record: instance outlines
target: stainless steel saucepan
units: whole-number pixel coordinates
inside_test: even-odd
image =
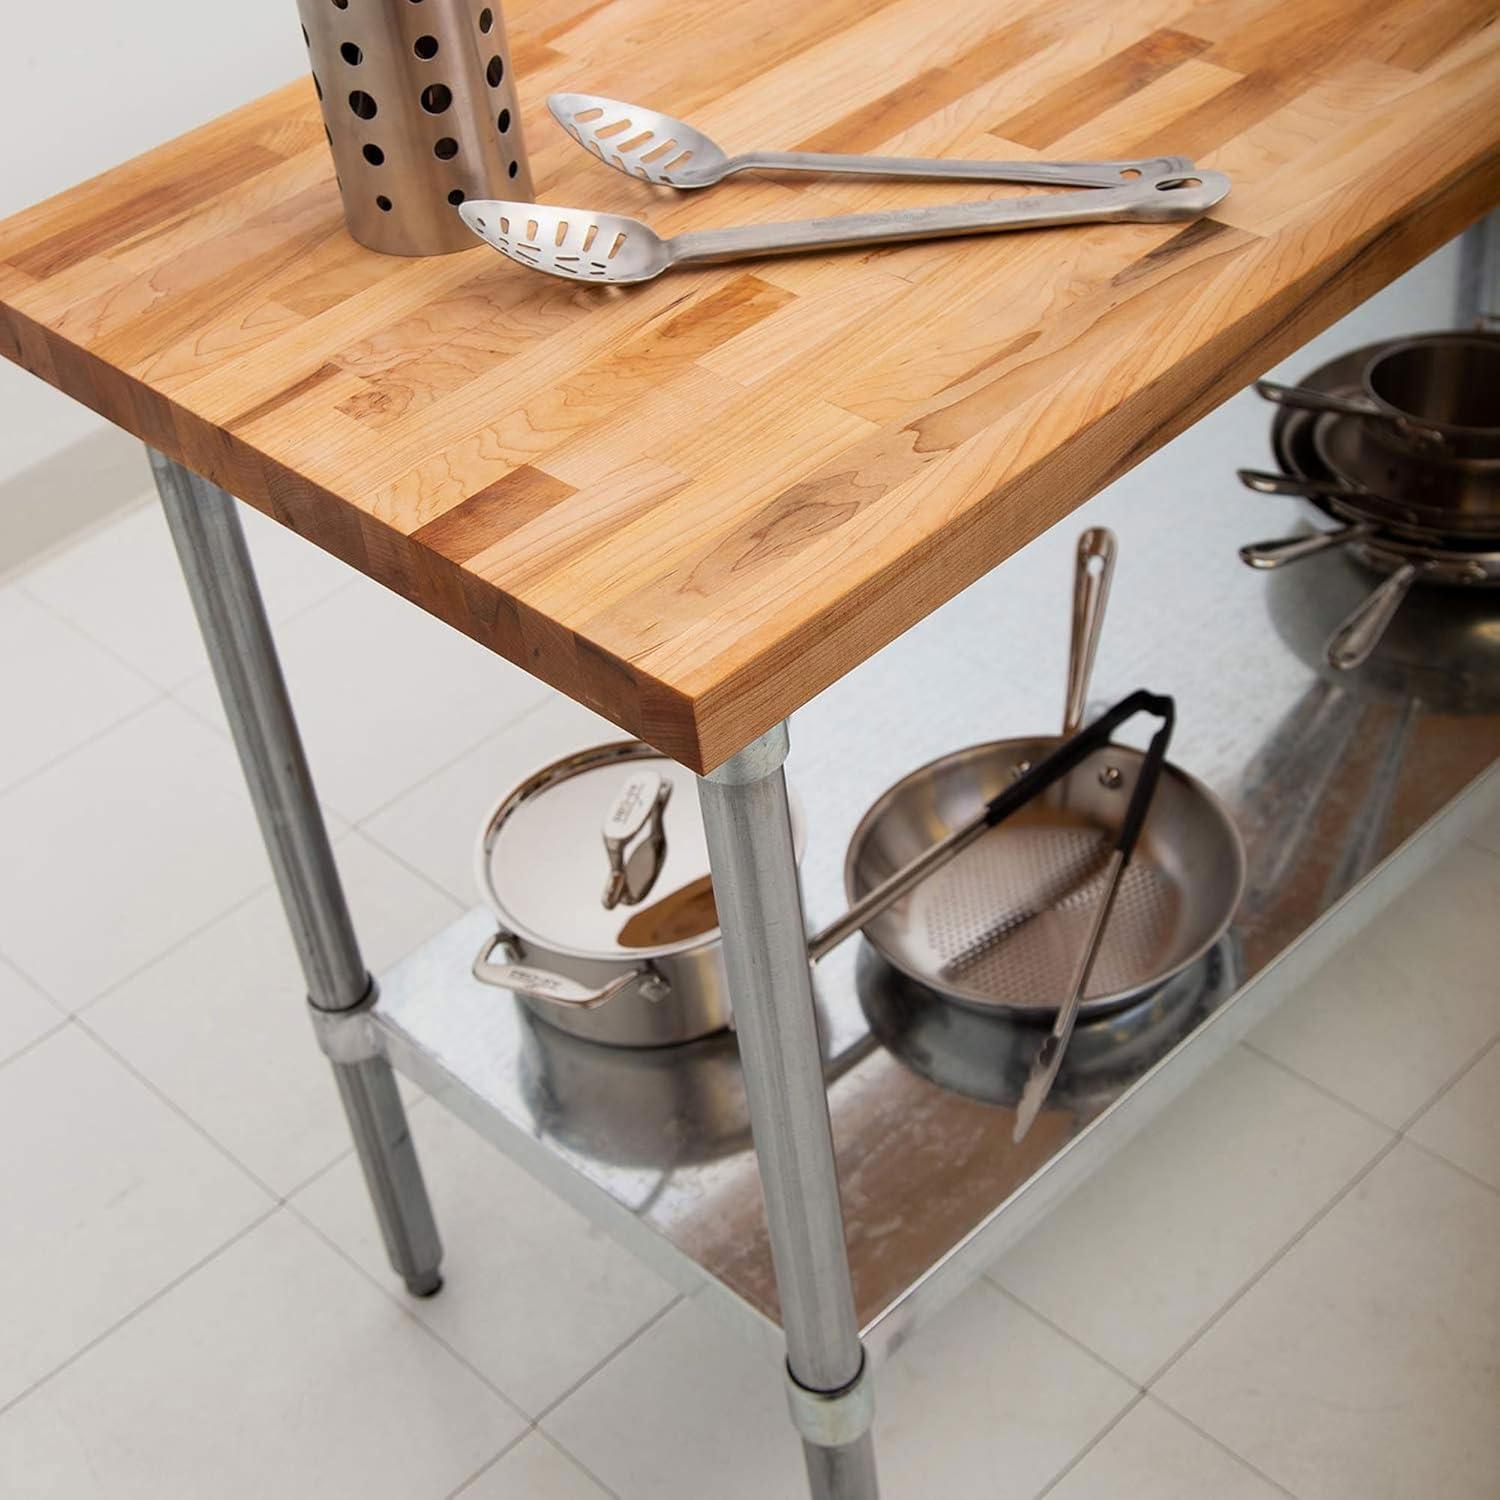
[[[691,773],[638,740],[583,749],[541,768],[500,800],[483,825],[477,849],[477,883],[497,917],[497,930],[473,962],[474,977],[511,992],[537,1017],[571,1034],[616,1047],[655,1047],[690,1041],[723,1029],[730,1023],[731,1009],[705,840]],[[806,840],[800,802],[792,795],[793,838],[799,859]],[[608,874],[601,898],[600,874]]]

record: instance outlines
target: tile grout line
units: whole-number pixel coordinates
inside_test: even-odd
[[[102,1050],[172,1113],[185,1123],[231,1165],[243,1174],[277,1206],[283,1201],[274,1188],[243,1162],[206,1128],[90,1026],[79,1014],[69,1018],[70,1023]]]
[[[254,1231],[269,1221],[283,1206],[272,1202],[223,1242],[165,1283],[129,1311],[46,1372],[25,1389],[0,1405],[0,1419],[147,1310]]]
[[[1147,1390],[1144,1394],[1145,1400],[1152,1403],[1189,1428],[1241,1466],[1253,1473],[1289,1500],[1299,1500],[1296,1494],[1208,1431],[1166,1404],[1159,1396]]]
[[[618,1492],[608,1485],[587,1465],[552,1435],[538,1425],[534,1429],[538,1436],[601,1489],[608,1500],[620,1500]]]
[[[1016,1293],[993,1278],[990,1272],[986,1270],[980,1277],[990,1288],[1013,1303],[1080,1351],[1131,1386],[1136,1392],[1144,1392],[1146,1388],[1144,1384],[1037,1309]]]
[[[1044,1500],[1092,1452],[1134,1411],[1148,1398],[1146,1390],[1136,1387],[1131,1400],[1103,1427],[1083,1444],[1081,1448],[1035,1493],[1033,1500]]]
[[[56,623],[96,649],[160,696],[169,691],[156,679],[120,654],[107,642],[100,639],[73,617],[57,608],[30,587],[23,576],[15,585],[21,594]]]
[[[67,1015],[13,1052],[0,1060],[0,1070],[3,1070],[40,1047],[50,1039],[55,1037],[70,1025],[73,1018]]]
[[[434,892],[453,904],[458,910],[450,920],[454,921],[471,909],[454,893],[412,863],[404,856],[384,843],[362,823],[352,825],[349,831],[351,835],[360,837]],[[427,937],[408,952],[415,951],[415,947],[431,940]]]
[[[350,819],[351,825],[364,831],[367,823],[378,817],[404,798],[433,780],[483,745],[487,740],[511,733],[535,715],[552,706],[561,695],[549,688],[548,693],[516,716],[491,729],[472,742],[467,744],[449,759],[425,772],[415,781],[396,792],[358,819]]]
[[[1490,847],[1471,834],[1462,839],[1462,843],[1496,860],[1500,860],[1500,849]]]
[[[118,653],[110,642],[97,635],[83,622],[53,605],[30,587],[26,580],[28,569],[15,582],[30,600],[56,620],[64,624],[158,691],[160,695],[175,699],[178,692],[201,677],[212,677],[212,662],[196,667],[185,677],[168,684]],[[357,578],[342,580],[326,592],[273,619],[267,610],[268,621],[273,632],[297,619],[351,586]],[[264,595],[260,577],[260,563],[251,551],[251,558],[257,589]],[[159,498],[153,491],[144,510],[160,504]],[[174,564],[178,564],[175,549],[169,542],[169,552]],[[236,501],[239,506],[250,509],[243,501]],[[68,548],[56,556],[65,556]]]
[[[1401,1143],[1415,1150],[1432,1162],[1457,1173],[1476,1186],[1491,1193],[1500,1195],[1500,1188],[1475,1174],[1459,1164],[1450,1160],[1439,1152],[1410,1137],[1401,1137]]]
[[[523,1443],[535,1430],[534,1426],[528,1425],[526,1429],[502,1446],[500,1450],[464,1478],[455,1486],[446,1492],[443,1500],[454,1500],[481,1477],[489,1472],[507,1456]]]
[[[100,740],[129,724],[170,699],[166,693],[157,692],[154,696],[137,705],[80,741],[59,752],[15,779],[0,786],[0,799],[5,799],[76,755],[97,745]]]
[[[80,1016],[116,993],[128,983],[140,977],[155,965],[188,945],[218,923],[239,912],[268,891],[276,889],[274,878],[266,878],[233,902],[154,953],[134,967],[112,979],[106,986],[69,1009],[69,1015]]]
[[[1420,1122],[1421,1118],[1446,1096],[1500,1041],[1500,1031],[1497,1031],[1480,1046],[1473,1055],[1452,1074],[1428,1099],[1406,1118],[1398,1129],[1398,1133],[1404,1138]]]
[[[667,1303],[629,1335],[609,1353],[599,1360],[570,1386],[539,1411],[536,1420],[538,1426],[616,1358],[640,1339],[686,1299],[686,1294],[678,1291]]]
[[[1181,1414],[1154,1390],[1164,1376],[1300,1243],[1354,1191],[1402,1144],[1402,1136],[1392,1135],[1390,1140],[1331,1197],[1307,1222],[1216,1310],[1214,1314],[1153,1372],[1145,1384],[1145,1389],[1176,1415]]]
[[[289,1200],[282,1207],[362,1278],[379,1292],[382,1297],[474,1377],[529,1427],[533,1424],[529,1413],[435,1329],[416,1314],[409,1304],[410,1294],[403,1291],[399,1293],[381,1278],[371,1272],[309,1217],[293,1202]]]
[[[1243,1047],[1257,1058],[1312,1089],[1326,1099],[1387,1133],[1400,1134],[1399,1128],[1369,1113],[1360,1106],[1338,1094],[1329,1087],[1299,1071],[1296,1067],[1265,1051],[1247,1038],[1242,1038],[1238,1044]]]

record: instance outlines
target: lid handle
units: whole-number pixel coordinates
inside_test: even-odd
[[[653,769],[640,769],[628,777],[613,800],[603,822],[602,835],[610,870],[601,901],[606,910],[613,910],[618,904],[636,905],[647,896],[661,873],[667,849],[663,815],[672,792],[672,782]]]
[[[601,1007],[634,985],[639,985],[641,994],[650,1001],[660,1001],[669,993],[669,987],[659,974],[647,967],[628,969],[603,986],[592,988],[561,974],[520,963],[515,938],[507,932],[500,932],[486,939],[472,965],[472,973],[479,982],[509,990],[516,994],[533,1000],[586,1010]],[[493,958],[497,950],[504,951],[507,962],[496,963]]]

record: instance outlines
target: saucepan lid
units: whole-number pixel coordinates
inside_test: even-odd
[[[674,954],[718,941],[719,931],[694,774],[639,740],[625,740],[583,749],[541,768],[499,800],[483,825],[477,848],[477,886],[505,929],[531,944],[579,958],[631,962]],[[799,801],[790,795],[794,843],[799,859],[806,839]]]
[[[479,887],[505,927],[524,941],[581,958],[634,961],[669,954],[716,940],[718,932],[706,845],[693,774],[642,742],[630,740],[580,750],[538,770],[502,798],[485,821],[477,853]]]

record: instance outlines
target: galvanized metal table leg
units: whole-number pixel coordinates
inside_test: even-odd
[[[794,1419],[803,1436],[811,1492],[816,1500],[874,1500],[878,1493],[871,1434],[873,1387],[858,1334],[816,1025],[803,915],[782,766],[788,749],[787,729],[782,724],[699,781],[704,820],[788,1351],[789,1393]]]
[[[1500,208],[1474,223],[1461,237],[1456,324],[1461,328],[1500,333]]]
[[[148,450],[159,492],[230,724],[305,976],[319,1038],[330,1059],[392,1265],[414,1295],[427,1296],[440,1288],[441,1245],[390,1063],[368,1042],[362,1015],[374,999],[374,985],[361,957],[233,500],[226,492],[153,450]]]

